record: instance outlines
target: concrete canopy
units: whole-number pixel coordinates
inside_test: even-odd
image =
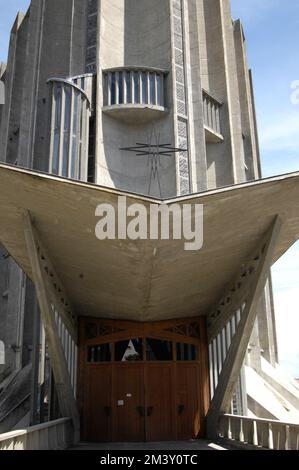
[[[77,315],[116,319],[120,320],[153,321],[207,315],[220,298],[238,271],[253,253],[276,215],[281,217],[283,224],[282,232],[273,259],[274,263],[299,237],[299,173],[252,182],[162,202],[166,204],[204,204],[204,247],[198,251],[184,251],[185,240],[111,240],[99,241],[95,235],[95,227],[98,220],[95,216],[96,206],[105,203],[112,204],[117,212],[118,196],[127,196],[127,206],[139,202],[149,209],[150,203],[161,205],[161,201],[84,183],[67,180],[6,165],[0,165],[0,241],[9,253],[27,274],[32,277],[24,236],[23,221],[23,210],[28,210],[38,233],[49,254]]]

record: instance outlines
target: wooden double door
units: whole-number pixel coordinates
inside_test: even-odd
[[[99,337],[89,340],[81,346],[79,397],[81,405],[81,439],[90,442],[122,442],[180,440],[202,437],[205,411],[205,398],[202,385],[203,379],[202,357],[199,347],[197,356],[196,347],[185,345],[185,354],[178,355],[180,343],[169,341],[161,341],[163,347],[158,350],[159,340],[152,340],[158,360],[146,352],[146,345],[152,342],[145,337],[140,341],[144,350],[144,356],[135,341],[134,355],[128,358],[124,350],[134,346],[132,341],[132,346],[124,346],[119,356],[116,343],[106,343],[105,350],[99,343]],[[161,360],[168,349],[170,361]],[[118,333],[116,337],[112,334],[108,341],[122,336]],[[142,356],[137,361],[137,350]]]
[[[104,442],[117,441],[121,442],[146,441],[156,441],[197,438],[200,434],[201,422],[198,364],[183,364],[175,365],[171,363],[139,364],[98,365],[89,367],[87,376],[86,391],[86,402],[84,408],[84,439],[91,442]]]

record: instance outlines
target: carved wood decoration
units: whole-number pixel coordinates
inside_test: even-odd
[[[174,341],[182,343],[198,345],[199,341],[203,338],[203,327],[205,327],[205,318],[195,319],[174,320],[164,322],[144,323],[108,320],[101,320],[93,318],[90,319],[80,318],[80,342],[84,341],[88,345],[96,344],[98,345],[132,338],[143,337],[149,337]]]

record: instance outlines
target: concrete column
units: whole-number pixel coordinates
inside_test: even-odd
[[[21,106],[20,134],[18,154],[19,165],[31,168],[33,167],[33,151],[35,131],[36,111],[36,103],[40,70],[41,51],[44,19],[45,0],[32,0],[30,7],[30,15],[28,19],[28,33],[26,45],[26,61],[24,73],[23,96]]]
[[[255,370],[260,370],[261,366],[261,348],[259,339],[258,320],[259,319],[256,319],[251,336],[248,347],[248,351],[247,362],[248,365]],[[257,316],[259,313],[259,306],[257,309]],[[259,305],[262,304],[260,300]]]
[[[240,108],[244,149],[244,155],[245,163],[247,167],[246,172],[246,179],[251,180],[259,178],[259,165],[258,144],[256,140],[254,125],[253,104],[252,100],[250,79],[247,61],[246,47],[244,34],[240,19],[234,23],[234,34],[236,58],[238,83],[239,87]]]
[[[224,138],[224,143],[208,143],[206,148],[207,158],[208,187],[213,188],[245,181],[244,149],[242,131],[239,86],[237,76],[237,66],[235,48],[234,30],[231,15],[229,0],[199,0],[197,3],[199,12],[200,66],[201,79],[203,88],[222,103],[221,112],[221,133]]]
[[[49,147],[48,135],[50,124],[49,119],[51,106],[47,79],[52,78],[64,78],[81,74],[85,69],[86,36],[87,18],[87,3],[79,0],[44,0],[43,10],[40,2],[34,2],[33,7],[37,21],[35,27],[39,36],[39,50],[35,50],[31,60],[35,57],[37,69],[34,94],[35,106],[33,112],[32,137],[32,148],[31,152],[34,156],[33,167],[38,170],[48,171]]]
[[[234,183],[238,183],[246,181],[245,168],[245,160],[242,130],[241,115],[240,98],[236,58],[234,34],[234,29],[231,15],[230,0],[220,0],[220,6],[222,22],[223,34],[224,58],[227,89],[227,93],[229,113],[230,135],[231,139],[233,167]]]
[[[26,25],[22,29],[22,25],[24,18],[24,14],[18,13],[13,27],[11,33],[7,66],[5,74],[5,103],[3,111],[5,117],[2,121],[0,139],[0,150],[1,160],[8,163],[16,163],[17,157],[17,150],[19,131],[20,117],[17,112],[21,106],[22,88],[22,82],[23,78],[22,73],[24,62],[25,53],[24,46],[26,43]]]
[[[0,88],[0,128],[1,130],[1,125],[4,108],[5,94],[5,76],[6,64],[0,62]]]
[[[220,101],[224,103],[221,109],[221,130],[225,141],[221,144],[206,144],[207,166],[207,184],[209,189],[234,183],[234,177],[232,153],[231,132],[229,108],[229,99],[227,86],[226,65],[225,54],[223,24],[220,0],[200,0],[197,2],[198,14],[198,28],[200,59],[200,71],[202,87],[214,96]]]
[[[189,127],[190,137],[189,152],[191,163],[192,192],[198,192],[207,189],[207,169],[206,148],[204,126],[203,103],[203,99],[201,77],[201,69],[202,63],[200,59],[200,39],[199,34],[202,24],[201,12],[197,1],[192,0],[185,3],[186,41],[186,53],[187,57],[186,64],[186,68],[188,96]]]

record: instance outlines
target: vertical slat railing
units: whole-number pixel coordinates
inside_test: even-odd
[[[299,450],[299,424],[294,424],[271,420],[232,415],[221,415],[219,421],[218,433],[220,437],[237,442],[244,445],[250,445],[259,448],[263,448],[273,450]]]
[[[233,314],[225,326],[221,330],[217,336],[210,342],[209,347],[209,359],[210,381],[210,385],[211,399],[212,399],[218,384],[219,377],[221,373],[223,364],[224,364],[230,345],[239,323],[240,322],[242,309],[239,309]],[[239,379],[238,384],[241,383]],[[232,408],[233,406],[233,400],[232,402]]]
[[[77,377],[77,371],[78,363],[77,365],[78,355],[78,348],[76,340],[72,335],[59,314],[56,308],[55,311],[55,319],[58,331],[58,334],[60,339],[67,363],[72,385],[75,397],[76,397]]]
[[[221,135],[220,113],[222,104],[221,102],[217,100],[204,90],[203,91],[203,99],[204,115],[204,119],[205,125],[219,135]]]

